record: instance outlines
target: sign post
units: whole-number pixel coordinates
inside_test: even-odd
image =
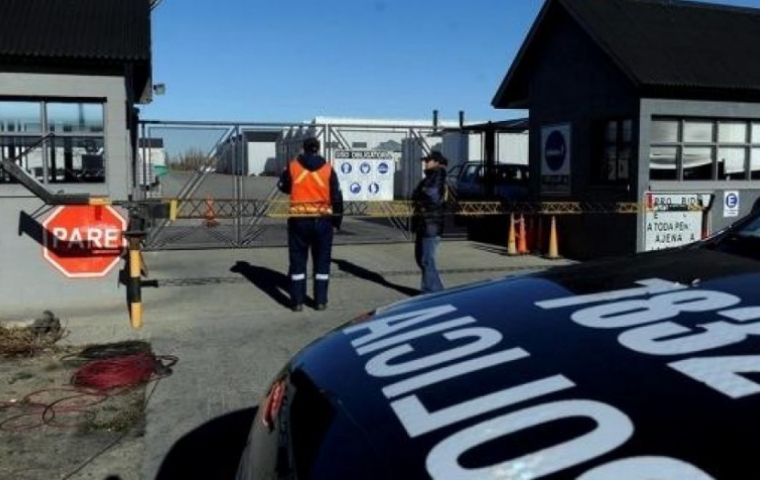
[[[43,257],[68,278],[96,278],[106,276],[118,262],[125,246],[124,232],[127,228],[127,222],[112,206],[60,206],[43,222]]]
[[[546,126],[541,128],[541,168],[540,189],[542,194],[553,195],[568,195],[572,192],[570,187],[571,165],[571,124],[559,124],[561,125]]]
[[[645,245],[645,251],[658,250],[680,246],[697,241],[703,238],[704,209],[708,206],[709,195],[697,194],[657,193],[647,192],[645,198],[646,202],[645,229],[644,233]]]
[[[335,150],[335,169],[346,201],[389,201],[394,199],[394,180],[395,164],[392,152],[379,150]]]
[[[740,198],[739,191],[724,191],[724,200],[723,204],[724,208],[723,213],[724,218],[737,217],[739,216]]]

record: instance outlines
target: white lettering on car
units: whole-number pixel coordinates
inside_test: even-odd
[[[444,305],[405,313],[349,327],[343,330],[347,335],[369,329],[369,333],[359,338],[352,340],[351,344],[355,347],[359,347],[375,341],[392,333],[405,329],[409,327],[441,316],[456,310],[454,306],[450,305]]]
[[[737,399],[760,393],[760,385],[746,378],[739,375],[739,373],[760,373],[760,355],[746,355],[744,356],[733,356],[693,358],[670,363],[669,366],[733,399]]]
[[[634,426],[626,414],[614,407],[594,400],[576,399],[547,402],[480,421],[473,425],[469,420],[528,401],[574,388],[574,381],[559,374],[513,386],[432,411],[427,408],[415,391],[467,374],[529,357],[530,353],[519,347],[489,351],[504,340],[500,331],[484,327],[458,328],[478,321],[474,317],[444,318],[457,310],[453,305],[444,305],[398,314],[343,329],[345,335],[364,334],[350,342],[359,356],[375,355],[366,359],[365,370],[370,376],[383,379],[412,374],[385,386],[381,392],[391,401],[389,406],[411,439],[460,423],[464,424],[461,429],[438,442],[429,453],[426,460],[427,471],[434,479],[537,478],[563,470],[608,453],[625,443],[634,433]],[[574,438],[520,457],[503,461],[486,467],[471,469],[460,465],[459,458],[465,453],[490,441],[525,430],[569,418],[589,418],[596,424],[593,430]],[[633,480],[712,480],[696,468],[679,460],[651,456],[614,461],[588,471],[580,480],[600,480],[604,478],[629,478]],[[680,290],[687,287],[656,279],[637,282],[644,287],[544,302],[546,308],[557,308]],[[404,361],[404,357],[416,351],[410,342],[437,334],[458,345],[440,352]],[[707,300],[703,297],[688,296],[672,302],[680,308],[694,308]],[[609,472],[630,472],[638,465],[661,476],[605,475]],[[625,316],[633,311],[623,309],[616,312]],[[408,329],[423,323],[431,323],[413,330]],[[462,345],[461,339],[473,339]],[[654,468],[658,465],[664,467],[660,472]]]
[[[709,311],[731,306],[740,302],[740,298],[725,293],[705,290],[688,290],[662,294],[645,300],[628,300],[600,305],[583,309],[575,312],[571,315],[571,319],[580,325],[593,328],[622,328],[650,323],[676,317],[683,312],[700,312]]]
[[[457,319],[434,324],[434,325],[421,328],[408,332],[379,340],[356,349],[358,354],[362,355],[386,348],[395,344],[402,343],[438,332],[477,322],[472,316],[468,316]]]
[[[571,296],[536,302],[536,305],[543,309],[551,309],[617,300],[625,298],[637,297],[645,295],[652,295],[677,290],[681,290],[688,287],[678,283],[655,278],[638,281],[634,283],[644,286],[633,288],[602,292],[584,295]]]
[[[561,375],[555,376],[512,387],[447,407],[435,412],[429,412],[415,395],[407,396],[390,404],[411,438],[445,427],[459,421],[470,418],[504,407],[566,389],[574,387],[573,383]]]
[[[392,348],[373,357],[366,363],[366,371],[371,375],[377,377],[393,376],[412,372],[454,360],[483,351],[499,343],[502,339],[501,333],[495,329],[483,327],[476,327],[450,331],[442,335],[449,341],[465,338],[474,338],[475,340],[464,345],[435,354],[397,364],[389,364],[391,360],[414,351],[413,346],[406,344]]]
[[[596,293],[591,295],[572,296],[536,302],[537,306],[544,309],[553,309],[614,300],[626,299],[585,308],[571,313],[570,318],[581,326],[609,329],[633,327],[619,334],[618,341],[631,350],[649,355],[666,356],[694,354],[741,343],[751,336],[760,335],[760,322],[745,323],[760,319],[760,306],[743,306],[727,309],[743,301],[738,297],[721,291],[701,289],[686,289],[683,285],[658,279],[650,279],[636,282],[646,287]],[[760,372],[760,357],[753,355],[741,356],[696,357],[669,363],[669,367],[731,398],[737,398],[760,393],[760,386],[738,374]],[[671,320],[685,312],[715,312],[716,321],[699,323],[694,329]],[[629,298],[646,295],[655,295],[647,299],[633,300]],[[678,286],[668,293],[666,285]]]
[[[742,342],[750,335],[760,335],[760,322],[747,325],[738,325],[719,321],[698,325],[705,331],[696,333],[691,329],[674,322],[664,322],[623,332],[619,338],[621,343],[631,349],[639,352],[654,355],[676,355],[694,353],[709,350]],[[692,335],[681,336],[687,334]]]
[[[427,458],[427,468],[433,479],[444,479],[477,480],[485,478],[520,478],[531,479],[549,475],[612,451],[627,441],[635,430],[629,418],[619,410],[601,402],[573,399],[542,404],[499,416],[466,428],[448,437],[433,448]],[[470,469],[462,466],[458,460],[465,452],[494,439],[558,420],[583,417],[593,420],[596,426],[593,430],[580,436],[526,455],[486,467]]]
[[[426,386],[432,385],[452,378],[470,373],[504,363],[529,356],[529,354],[522,349],[518,348],[513,348],[469,360],[421,374],[415,376],[390,385],[382,389],[387,398],[392,398]]]
[[[575,480],[609,480],[613,479],[638,480],[713,480],[713,478],[695,467],[680,460],[667,457],[651,456],[643,456],[617,460],[592,469],[580,476]]]

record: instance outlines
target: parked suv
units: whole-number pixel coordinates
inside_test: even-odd
[[[459,200],[477,200],[486,199],[485,166],[483,162],[471,161],[451,168],[448,177],[449,185]],[[529,170],[527,165],[507,164],[495,164],[494,200],[518,201],[527,198],[529,187]]]

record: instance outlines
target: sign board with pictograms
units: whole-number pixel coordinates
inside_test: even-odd
[[[127,227],[127,222],[122,215],[110,206],[60,206],[53,211],[43,224],[43,257],[68,278],[93,278],[105,276],[118,263],[126,242],[123,233]]]
[[[723,214],[724,218],[735,217],[739,217],[740,200],[740,196],[739,191],[725,191],[724,194],[723,210]]]
[[[645,196],[645,206],[644,247],[646,251],[658,250],[680,246],[697,241],[703,238],[704,224],[704,209],[708,207],[711,199],[711,194],[652,193],[648,191]]]
[[[386,201],[394,199],[394,181],[395,163],[392,152],[383,150],[336,150],[334,163],[345,201]]]
[[[540,185],[542,194],[555,195],[568,195],[572,192],[570,187],[571,165],[571,124],[560,124],[558,125],[544,126],[541,130],[541,172]]]

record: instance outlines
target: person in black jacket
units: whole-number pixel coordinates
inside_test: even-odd
[[[443,231],[446,188],[446,171],[447,159],[439,152],[435,151],[422,158],[424,165],[424,176],[413,192],[412,199],[414,210],[412,225],[415,236],[415,259],[422,272],[421,289],[423,293],[435,292],[444,289],[436,264],[436,252]]]
[[[343,200],[337,175],[323,157],[319,155],[320,143],[316,138],[307,138],[303,143],[303,154],[292,160],[281,175],[278,187],[282,192],[290,195],[290,210],[291,216],[288,220],[289,267],[291,306],[294,311],[302,311],[306,293],[306,270],[309,248],[312,252],[315,308],[322,311],[326,308],[333,237],[333,228],[340,228],[343,211]]]

